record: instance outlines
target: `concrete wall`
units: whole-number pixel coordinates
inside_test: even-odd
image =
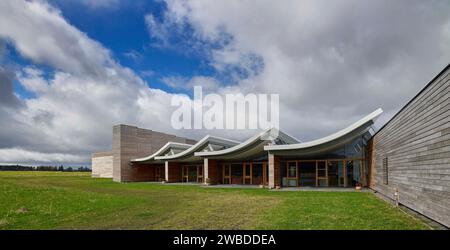
[[[395,188],[399,190],[399,202],[404,205],[424,215],[450,227],[450,100],[450,67],[448,66],[434,79],[373,137],[368,148],[372,148],[370,163],[370,187],[389,198],[394,199]],[[383,174],[383,161],[387,157],[387,184],[384,183]]]
[[[131,159],[147,156],[155,152],[169,141],[183,143],[194,144],[196,141],[173,135],[127,125],[117,125],[113,127],[113,180],[118,182],[137,181],[148,181],[151,175],[150,170],[147,166],[132,166],[130,162]]]
[[[91,164],[92,172],[92,177],[103,178],[112,178],[113,176],[113,156],[111,151],[107,152],[103,152],[93,153],[92,156],[92,166]]]

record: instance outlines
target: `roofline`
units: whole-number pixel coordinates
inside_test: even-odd
[[[278,145],[270,145],[264,146],[264,150],[267,151],[288,150],[292,150],[308,148],[316,146],[330,142],[343,137],[347,135],[356,130],[365,124],[372,121],[373,122],[377,117],[383,113],[382,109],[380,108],[367,115],[361,119],[347,127],[339,131],[325,137],[311,141],[307,142],[294,144]]]
[[[227,154],[234,152],[235,152],[252,144],[256,142],[265,135],[272,132],[273,130],[277,130],[278,133],[285,136],[290,140],[298,142],[299,141],[295,138],[291,137],[277,129],[272,127],[264,130],[261,132],[251,137],[245,141],[232,147],[225,149],[216,151],[206,152],[197,152],[196,151],[195,156],[205,157],[210,156],[215,156]]]
[[[377,135],[382,129],[383,129],[392,121],[408,106],[421,94],[429,87],[430,87],[433,82],[438,78],[444,74],[444,72],[445,72],[450,69],[450,63],[442,70],[424,87],[411,99],[390,119],[379,129],[376,132],[373,136]]]
[[[182,157],[186,156],[191,153],[196,153],[194,152],[200,148],[200,147],[209,142],[215,142],[213,141],[220,142],[227,142],[222,144],[224,144],[228,143],[229,146],[232,146],[240,144],[241,142],[224,138],[215,136],[207,135],[195,144],[183,151],[173,155],[167,156],[158,156],[154,158],[157,160],[173,160]]]
[[[148,156],[140,158],[131,159],[131,162],[140,162],[147,161],[152,159],[161,153],[165,150],[173,146],[189,147],[193,146],[190,144],[175,142],[167,142],[166,144],[159,149],[154,153]]]

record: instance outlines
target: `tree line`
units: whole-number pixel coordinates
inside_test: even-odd
[[[67,167],[62,166],[64,165],[56,166],[32,166],[12,165],[0,165],[0,171],[49,171],[70,172],[91,172],[91,169],[87,167],[82,166],[77,168]]]

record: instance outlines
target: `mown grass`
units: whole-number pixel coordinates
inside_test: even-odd
[[[116,183],[109,179],[94,179],[87,173],[31,172],[0,172],[0,229],[428,229],[425,225],[394,207],[380,200],[370,193],[362,192],[276,192],[260,189],[204,188],[198,186],[184,185],[165,185],[153,183]]]

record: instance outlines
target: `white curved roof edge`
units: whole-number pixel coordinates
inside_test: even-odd
[[[193,153],[207,143],[214,142],[226,145],[228,146],[232,146],[240,144],[241,142],[224,138],[220,137],[207,135],[195,144],[183,151],[173,155],[167,156],[158,156],[154,158],[157,160],[166,160],[175,159],[189,155],[189,154]]]
[[[378,109],[356,122],[345,128],[337,132],[325,137],[315,140],[307,142],[294,144],[280,145],[268,145],[263,148],[267,151],[284,150],[291,150],[307,148],[311,147],[330,142],[337,139],[342,137],[350,133],[368,122],[373,121],[380,115],[384,112],[380,107]]]
[[[289,136],[275,128],[268,128],[241,143],[229,148],[221,150],[208,152],[197,152],[196,151],[195,156],[214,156],[219,155],[226,154],[238,151],[258,141],[259,140],[266,140],[268,139],[263,139],[267,136],[269,136],[274,132],[284,137],[285,139],[295,143],[296,141],[298,144],[298,140],[294,138]]]
[[[139,162],[151,160],[166,150],[172,147],[184,148],[188,148],[192,146],[191,144],[180,143],[176,142],[167,142],[166,144],[159,149],[154,153],[148,156],[141,158],[132,159],[131,162]]]

